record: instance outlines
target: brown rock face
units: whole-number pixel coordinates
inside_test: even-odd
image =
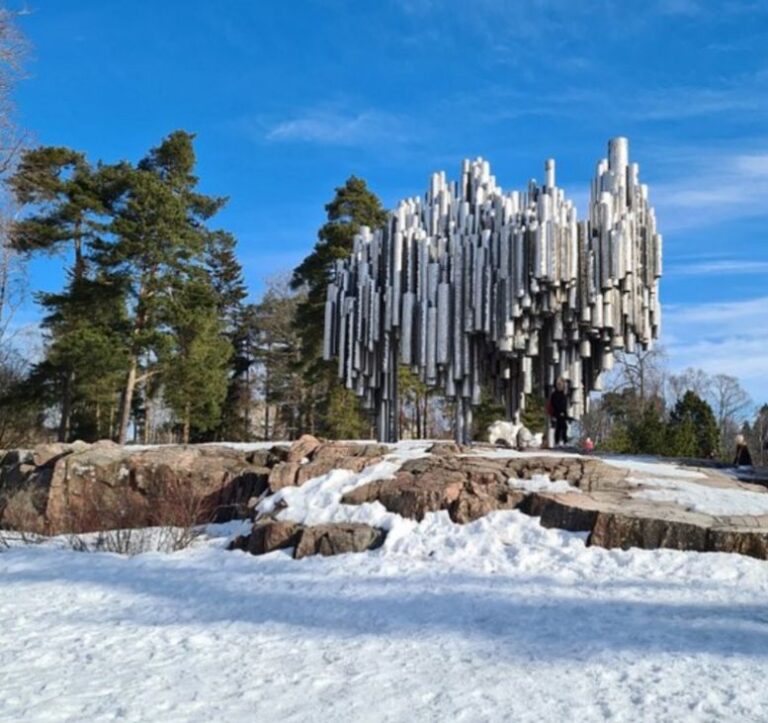
[[[325,524],[313,526],[305,526],[297,523],[270,519],[256,522],[250,535],[239,537],[230,545],[230,549],[241,549],[256,555],[262,555],[279,549],[294,548],[293,558],[298,559],[313,555],[321,555],[326,556],[371,550],[383,545],[386,535],[384,531],[367,525],[354,523]]]
[[[297,559],[316,554],[327,556],[350,553],[362,552],[380,547],[384,542],[386,535],[384,531],[364,524],[348,523],[338,524],[326,524],[307,527],[303,529],[294,551],[294,558]]]
[[[386,445],[365,443],[360,444],[341,442],[327,442],[318,447],[313,457],[313,461],[322,460],[336,460],[348,458],[381,458],[390,451]]]
[[[310,479],[326,474],[334,469],[341,469],[356,472],[360,472],[366,467],[381,461],[381,457],[371,457],[357,456],[337,458],[333,457],[320,457],[316,455],[314,459],[310,462],[301,466],[298,471],[296,480],[296,484],[300,486]]]
[[[302,526],[296,523],[272,520],[268,520],[255,523],[250,534],[236,538],[230,546],[230,549],[242,549],[254,555],[266,554],[275,550],[295,547],[302,532]]]
[[[651,518],[608,512],[598,512],[587,544],[608,548],[619,548],[626,549],[633,547],[648,549],[666,548],[670,549],[707,551],[708,547],[708,530],[706,526],[676,519]]]
[[[164,524],[184,525],[214,520],[224,520],[246,513],[248,499],[266,491],[269,469],[249,464],[241,453],[226,447],[159,447],[146,450],[137,450],[110,444],[92,445],[50,445],[36,450],[36,458],[45,462],[40,465],[17,464],[0,467],[0,524],[29,531],[48,534]]]
[[[280,462],[273,467],[270,471],[268,479],[268,484],[270,495],[285,487],[296,485],[298,472],[301,466],[298,462],[284,461],[286,462]]]
[[[321,443],[316,437],[307,434],[302,436],[291,445],[288,452],[287,461],[299,463],[305,458],[310,458],[316,450],[320,447]]]
[[[465,523],[475,520],[495,510],[515,508],[525,496],[522,492],[510,488],[502,465],[493,460],[460,458],[447,455],[411,460],[406,462],[394,479],[377,481],[359,487],[344,495],[342,502],[346,504],[361,504],[367,502],[378,501],[388,510],[410,519],[423,520],[425,513],[446,510],[454,522]]]
[[[589,533],[587,544],[609,548],[665,548],[683,550],[734,552],[768,560],[768,517],[719,517],[691,512],[672,503],[659,503],[632,496],[639,488],[627,481],[627,472],[596,459],[571,456],[561,457],[543,455],[498,459],[456,455],[449,446],[444,446],[437,455],[407,461],[394,479],[374,482],[354,489],[341,499],[345,504],[360,504],[377,500],[388,510],[420,521],[428,511],[447,510],[453,522],[468,523],[495,510],[515,508],[526,514],[539,518],[542,526]],[[537,475],[546,475],[553,480],[565,480],[574,487],[573,492],[528,492],[508,486],[508,479],[530,479]],[[736,484],[727,478],[717,477],[701,483],[731,489]]]

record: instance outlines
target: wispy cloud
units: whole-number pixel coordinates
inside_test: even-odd
[[[345,112],[323,109],[310,109],[276,123],[267,129],[265,139],[272,142],[294,142],[341,146],[363,146],[386,142],[398,141],[404,138],[404,128],[402,119],[398,116],[385,112],[373,110],[367,110],[356,112]]]
[[[768,327],[765,322],[768,311],[768,295],[744,300],[700,304],[670,305],[664,306],[663,339],[671,364],[676,371],[689,366],[701,368],[710,373],[726,373],[739,378],[756,401],[768,400]]]
[[[675,162],[674,154],[666,160],[667,165],[686,172],[652,184],[652,199],[667,230],[679,230],[700,227],[737,219],[752,218],[768,216],[768,207],[764,201],[768,196],[768,155],[762,147],[750,154],[736,153],[727,149],[708,153],[701,150],[694,155],[681,148],[679,161]]]
[[[676,264],[672,266],[667,266],[666,275],[691,276],[757,274],[768,273],[768,261],[759,261],[728,259],[686,264]]]

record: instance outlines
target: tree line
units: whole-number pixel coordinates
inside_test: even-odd
[[[646,454],[722,460],[732,459],[736,434],[743,434],[758,464],[765,464],[768,459],[768,403],[755,410],[752,400],[735,376],[723,374],[709,374],[698,368],[688,368],[676,374],[666,370],[664,351],[654,350],[631,355],[619,355],[616,371],[607,383],[607,390],[598,398],[594,399],[582,422],[582,435],[591,437],[600,448],[619,453]]]

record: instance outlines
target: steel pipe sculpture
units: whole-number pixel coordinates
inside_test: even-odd
[[[411,367],[429,387],[439,389],[456,404],[455,439],[462,443],[470,440],[473,407],[480,403],[483,388],[505,406],[508,419],[518,419],[528,394],[547,394],[558,377],[567,379],[572,416],[578,418],[586,410],[589,392],[600,389],[600,375],[612,367],[615,350],[647,349],[658,336],[660,321],[658,282],[661,275],[661,239],[645,185],[638,183],[638,165],[628,163],[628,140],[618,137],[608,143],[608,158],[600,161],[592,184],[588,219],[578,222],[574,205],[555,184],[555,162],[546,161],[544,186],[531,181],[526,191],[503,193],[485,160],[464,161],[460,181],[447,183],[444,173],[433,174],[426,197],[402,200],[381,229],[363,228],[355,239],[351,257],[337,262],[328,291],[325,312],[324,359],[338,356],[339,375],[376,413],[378,439],[391,442],[399,438],[397,375],[399,365]]]

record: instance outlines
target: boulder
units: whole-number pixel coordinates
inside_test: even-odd
[[[314,452],[320,447],[321,443],[317,438],[309,434],[305,434],[291,444],[287,456],[287,462],[293,462],[298,463],[307,458],[311,458]]]
[[[337,524],[325,524],[306,527],[302,530],[297,544],[294,550],[294,559],[300,559],[307,556],[318,554],[324,556],[361,552],[378,548],[382,545],[386,537],[386,531],[360,523],[339,523]]]
[[[271,468],[268,479],[268,485],[270,493],[272,494],[285,487],[296,485],[298,472],[301,466],[299,462],[294,462],[286,461],[277,464]]]
[[[380,458],[389,453],[389,449],[386,445],[369,443],[343,442],[324,442],[316,451],[313,457],[313,461],[324,460],[336,460],[348,458]]]
[[[316,457],[310,462],[299,467],[296,478],[296,484],[300,486],[309,480],[326,474],[332,470],[337,469],[347,470],[358,473],[368,466],[381,461],[381,457],[360,457],[332,458],[329,457],[320,459]]]
[[[274,520],[256,521],[249,535],[237,537],[230,545],[230,549],[240,549],[255,555],[261,555],[277,550],[295,547],[298,541],[303,528],[302,526],[294,522]]]
[[[331,523],[312,526],[306,526],[290,521],[267,519],[256,521],[249,535],[237,537],[230,545],[228,549],[240,549],[259,556],[280,549],[294,548],[293,557],[297,559],[313,555],[321,555],[326,556],[371,550],[382,545],[386,537],[386,531],[360,523]]]

